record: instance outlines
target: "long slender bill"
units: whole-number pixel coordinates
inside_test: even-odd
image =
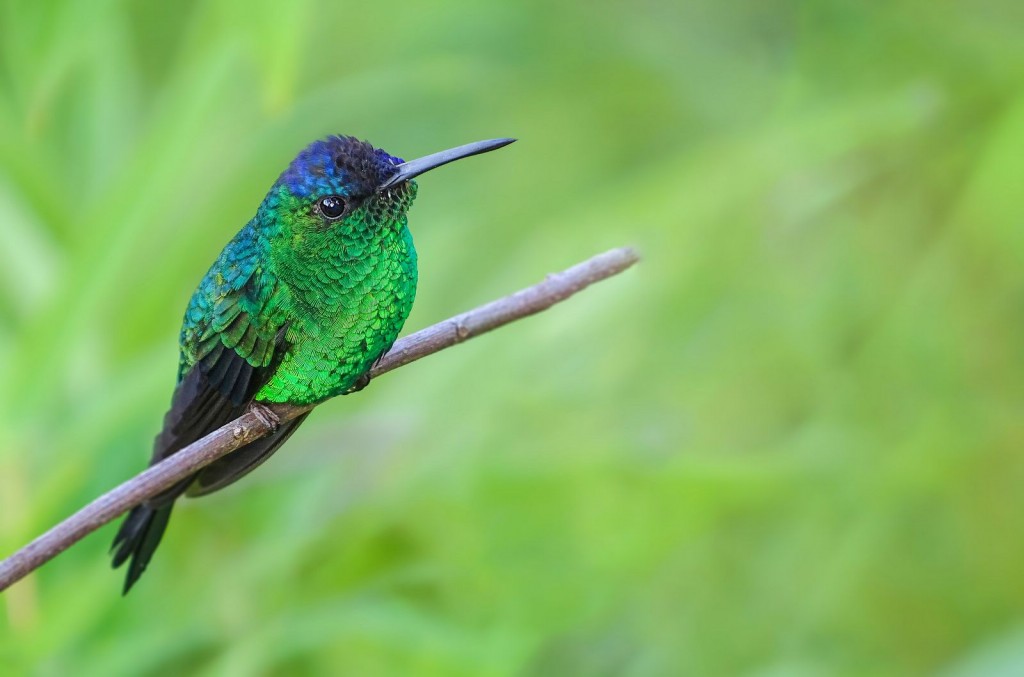
[[[457,160],[492,151],[513,143],[516,139],[508,138],[496,139],[474,142],[432,154],[397,165],[396,173],[383,182],[378,189],[382,191],[420,175],[430,170]]]

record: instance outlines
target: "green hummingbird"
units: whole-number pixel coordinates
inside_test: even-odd
[[[411,310],[417,287],[417,259],[406,216],[418,189],[413,177],[456,160],[497,149],[515,141],[507,138],[471,143],[407,162],[350,136],[331,136],[305,147],[274,183],[251,220],[227,244],[190,298],[180,335],[180,357],[177,384],[149,463],[155,464],[262,403],[310,404],[366,387],[371,366],[390,349]],[[112,547],[114,568],[130,560],[123,593],[127,593],[144,571],[160,541],[177,497],[205,495],[231,484],[264,462],[304,421],[308,414],[281,425],[275,432],[224,457],[164,493],[132,509],[120,527]]]

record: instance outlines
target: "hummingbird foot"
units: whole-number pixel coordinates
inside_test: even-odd
[[[369,384],[371,378],[369,372],[366,372],[358,378],[354,385],[349,388],[344,394],[350,394],[361,391],[363,389]]]
[[[252,402],[250,405],[250,412],[254,414],[258,420],[270,429],[271,433],[276,432],[280,425],[280,420],[276,413],[268,406],[259,402]]]

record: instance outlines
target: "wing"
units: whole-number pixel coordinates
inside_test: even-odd
[[[155,440],[151,463],[158,462],[241,415],[280,362],[286,350],[287,315],[283,312],[283,288],[262,268],[258,239],[252,227],[247,225],[224,250],[194,294],[187,311],[181,337],[181,359],[178,382],[162,430]],[[117,567],[131,559],[123,591],[127,592],[146,568],[165,531],[174,501],[193,482],[200,484],[207,471],[217,478],[215,489],[232,482],[271,454],[301,422],[298,418],[276,432],[239,451],[240,460],[232,454],[134,509],[122,523],[114,542],[113,566]]]
[[[285,291],[263,267],[256,235],[247,227],[231,242],[208,273],[193,296],[187,311],[181,337],[181,360],[178,383],[161,432],[155,441],[152,462],[158,462],[244,413],[254,396],[269,379],[287,351],[287,316],[283,308]],[[287,423],[278,431],[216,462],[164,496],[173,500],[194,480],[206,493],[226,485],[257,465],[278,447],[301,422],[301,418]]]

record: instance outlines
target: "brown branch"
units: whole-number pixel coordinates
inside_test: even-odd
[[[0,564],[0,591],[4,590],[84,537],[128,510],[167,489],[223,456],[273,431],[270,422],[256,412],[250,411],[99,497],[4,560]],[[603,253],[560,273],[550,274],[544,281],[400,339],[371,371],[371,377],[376,377],[424,357],[522,318],[544,310],[594,283],[619,273],[633,265],[639,258],[632,248],[620,248]],[[285,422],[311,410],[314,406],[273,405],[270,409],[280,422]]]

